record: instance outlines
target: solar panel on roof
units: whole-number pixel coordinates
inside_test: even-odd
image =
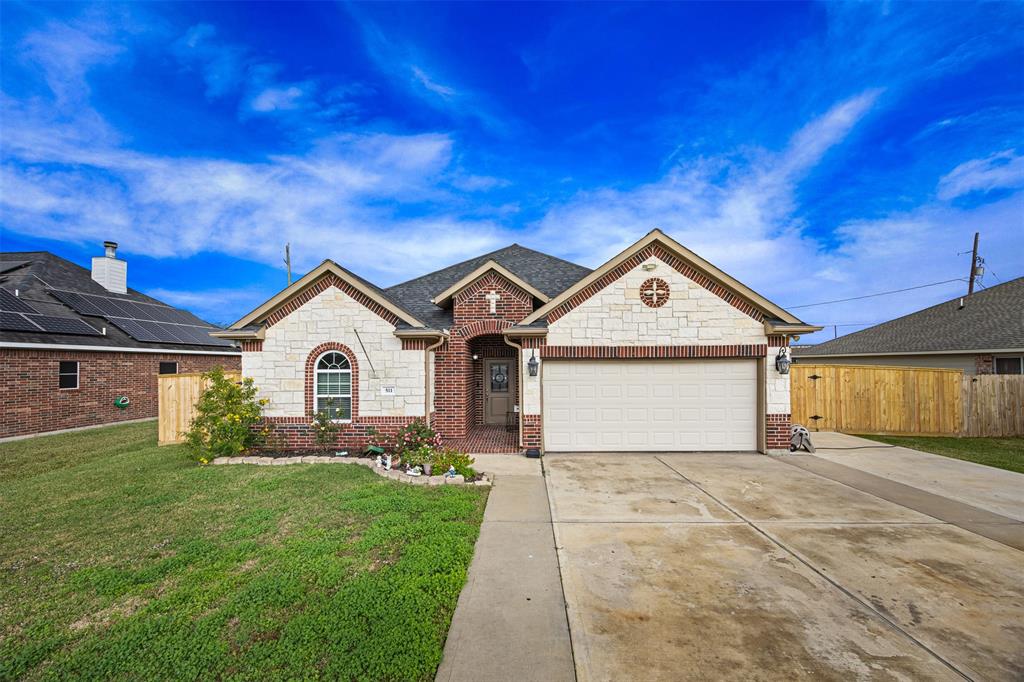
[[[32,323],[25,315],[15,312],[2,311],[0,314],[0,330],[13,331],[20,331],[39,332],[40,328]]]
[[[99,331],[83,321],[77,318],[71,318],[43,315],[33,315],[29,318],[46,332],[61,334],[88,335],[101,335]]]
[[[56,298],[70,307],[76,312],[87,315],[98,316],[103,316],[104,312],[100,308],[90,301],[90,297],[73,292],[54,290],[49,291]]]
[[[8,312],[13,312],[34,314],[38,312],[11,292],[5,289],[0,289],[0,310]]]
[[[123,318],[109,317],[108,320],[115,326],[136,340],[147,342],[156,342],[161,340],[153,334],[143,327],[137,322],[133,320]]]

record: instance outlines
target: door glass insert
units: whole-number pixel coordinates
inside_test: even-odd
[[[490,391],[493,393],[504,393],[508,392],[508,365],[503,363],[494,363],[490,365]]]

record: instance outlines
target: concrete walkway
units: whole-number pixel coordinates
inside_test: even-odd
[[[820,432],[812,434],[817,457],[928,492],[1006,517],[1024,521],[1024,475],[975,463],[882,443],[841,433]]]
[[[494,486],[491,491],[466,585],[460,596],[436,679],[445,682],[511,680],[557,682],[576,680],[560,574],[554,543],[547,493],[539,461],[508,455],[476,455],[477,467],[494,475]]]

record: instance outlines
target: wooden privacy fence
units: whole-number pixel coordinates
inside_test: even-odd
[[[158,376],[158,444],[163,445],[183,442],[185,434],[189,428],[194,417],[195,407],[201,394],[208,384],[201,373],[183,373],[185,374],[163,375]],[[225,372],[225,377],[238,381],[242,380],[239,372]]]
[[[990,375],[964,376],[961,370],[907,367],[795,364],[791,371],[791,407],[793,423],[802,424],[813,431],[840,431],[853,433],[986,436],[1024,435],[1024,376]]]
[[[962,436],[1017,436],[1024,435],[1024,375],[977,375],[963,377],[961,396],[963,412]]]

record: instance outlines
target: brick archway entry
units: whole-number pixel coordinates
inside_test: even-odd
[[[472,322],[452,330],[449,339],[435,354],[435,408],[433,427],[447,441],[467,441],[476,426],[482,425],[483,417],[481,401],[483,378],[482,362],[471,360],[475,348],[481,358],[489,351],[497,357],[507,357],[514,360],[514,349],[504,344],[500,332],[516,323],[502,319],[491,319]],[[509,352],[502,351],[501,347],[507,348]]]

